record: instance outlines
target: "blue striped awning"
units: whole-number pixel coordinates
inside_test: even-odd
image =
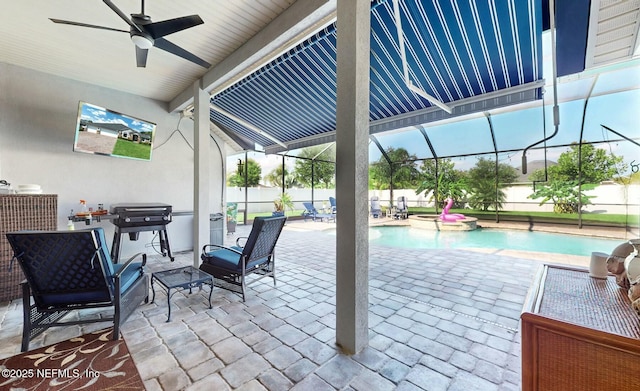
[[[379,0],[371,3],[370,115],[372,133],[418,124],[540,98],[542,73],[541,42],[542,22],[541,0],[460,1],[414,0],[399,0],[399,7],[407,73],[412,85],[454,109],[450,115],[408,87],[404,71],[393,0]],[[336,125],[336,27],[334,23],[236,84],[211,98],[212,107],[211,120],[275,152],[332,140]]]

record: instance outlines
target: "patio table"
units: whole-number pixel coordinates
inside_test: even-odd
[[[153,292],[152,303],[155,301],[155,289],[154,282],[158,282],[162,288],[166,289],[167,295],[168,313],[167,322],[170,322],[171,310],[171,304],[170,300],[172,296],[178,288],[189,289],[190,295],[193,288],[197,287],[201,289],[203,284],[209,285],[211,289],[209,295],[209,308],[212,309],[211,299],[213,288],[213,276],[192,266],[185,267],[173,269],[152,273],[151,283]],[[170,292],[174,289],[173,293]]]

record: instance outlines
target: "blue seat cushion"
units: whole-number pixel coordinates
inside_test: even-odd
[[[100,253],[99,259],[102,261],[107,275],[113,275],[115,271],[108,247],[103,228],[101,227],[96,227],[95,231],[97,235],[97,239]]]
[[[114,264],[111,259],[111,258],[105,237],[104,231],[101,227],[97,227],[96,230],[98,237],[98,243],[100,254],[100,258],[103,262],[105,270],[108,276],[113,276],[122,268],[123,264]],[[121,276],[121,292],[124,293],[134,283],[141,273],[140,271],[142,267],[141,263],[134,263],[129,266]],[[115,279],[110,279],[111,286],[115,293]]]
[[[59,305],[65,305],[69,303],[82,304],[100,303],[111,302],[111,297],[106,286],[101,291],[90,287],[88,291],[83,291],[83,284],[80,282],[71,288],[76,290],[71,292],[47,293],[49,294],[41,296],[42,304],[46,307],[55,307]],[[142,263],[131,263],[121,276],[121,294],[125,293],[141,275],[140,271],[142,267]],[[122,268],[123,264],[112,264],[116,272]],[[112,286],[115,294],[115,282],[111,277],[109,282]]]
[[[216,267],[227,270],[240,273],[242,272],[241,263],[241,255],[228,249],[219,249],[213,251],[207,252],[201,257],[204,262]],[[266,258],[251,261],[247,266],[247,270],[249,270],[264,262]],[[240,247],[234,246],[231,248],[240,252],[244,249]]]
[[[86,292],[53,293],[50,293],[46,295],[39,296],[42,305],[46,308],[62,306],[66,306],[70,303],[81,305],[82,304],[89,304],[106,303],[112,301],[105,285],[105,289],[100,291],[93,290]]]
[[[121,293],[126,292],[141,275],[142,264],[138,262],[133,262],[127,267],[123,273],[120,278],[121,284]],[[113,264],[114,272],[119,273],[117,272],[123,268],[123,264]]]

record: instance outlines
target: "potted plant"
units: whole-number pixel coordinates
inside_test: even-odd
[[[234,202],[228,202],[227,205],[226,213],[227,227],[227,232],[230,233],[235,233],[237,222],[237,210],[238,204]]]
[[[279,197],[274,200],[274,211],[272,212],[272,216],[285,216],[285,209],[290,209],[288,210],[293,211],[293,202],[290,195],[285,192],[280,195]]]

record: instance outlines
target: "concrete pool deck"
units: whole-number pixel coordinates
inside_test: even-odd
[[[584,226],[580,228],[574,225],[562,224],[536,223],[505,221],[499,223],[489,220],[478,220],[478,227],[485,228],[526,231],[534,231],[576,235],[620,240],[621,243],[631,239],[640,237],[640,231],[637,227],[633,229],[627,229],[615,227],[604,227]],[[557,263],[588,267],[591,257],[585,256],[505,249],[465,248],[466,250],[490,254],[498,254],[536,260],[549,263]],[[410,222],[384,217],[382,218],[369,218],[369,226],[410,226]],[[335,229],[335,223],[318,223],[320,229]]]
[[[484,248],[468,247],[463,250],[490,255],[501,255],[534,260],[547,263],[569,264],[568,265],[588,267],[590,262],[590,257],[586,256],[541,252],[528,251],[505,249],[490,249]],[[602,237],[614,239],[620,239],[621,242],[625,241],[624,237],[625,233],[624,230],[618,229],[606,230],[590,228],[577,229],[577,227],[557,226],[546,224],[544,225],[536,225],[535,231]],[[333,222],[306,222],[292,221],[287,223],[289,229],[303,232],[308,231],[318,231],[335,230],[336,226]],[[525,223],[512,222],[500,223],[483,221],[478,223],[479,227],[502,229],[529,230],[529,225]],[[369,226],[411,226],[406,220],[398,220],[384,217],[382,218],[369,218]]]
[[[222,289],[214,289],[212,310],[206,304],[207,290],[191,293],[180,291],[172,297],[172,322],[166,323],[166,294],[158,289],[155,303],[141,305],[124,326],[122,334],[148,390],[384,390],[520,390],[520,348],[519,317],[527,292],[537,270],[544,262],[585,265],[589,257],[577,257],[575,261],[564,255],[477,249],[444,250],[399,249],[372,245],[369,252],[369,346],[355,356],[342,355],[335,345],[335,235],[323,231],[335,229],[335,223],[292,221],[287,223],[277,246],[278,282],[276,288],[267,279],[250,286],[247,301],[243,302],[237,294]],[[10,356],[19,352],[22,317],[21,299],[0,304],[0,357]],[[109,326],[103,324],[50,329],[32,343],[32,349]],[[174,263],[154,254],[148,262],[148,273],[192,264],[193,253],[178,253]],[[250,226],[239,226],[235,235],[228,235],[224,241],[230,245],[239,236],[247,236]]]

